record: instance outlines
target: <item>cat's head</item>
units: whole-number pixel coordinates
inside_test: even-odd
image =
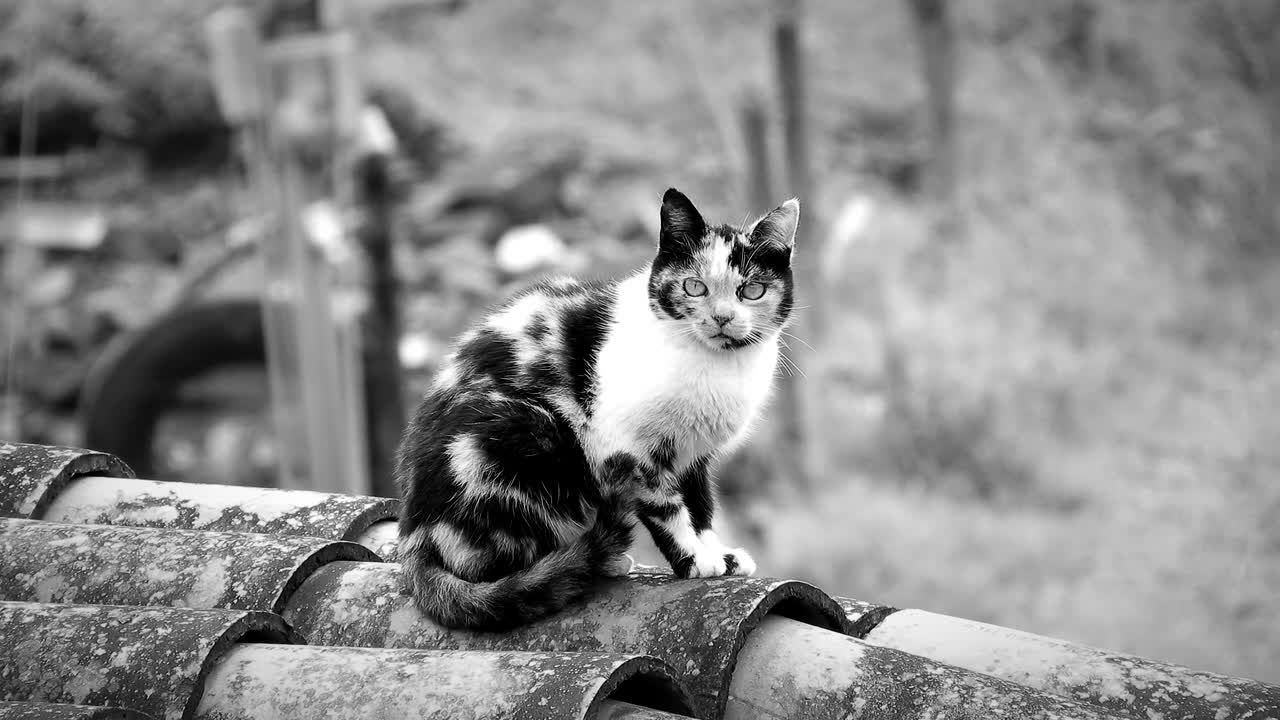
[[[651,269],[648,287],[651,309],[660,320],[682,323],[691,339],[713,349],[730,351],[775,338],[790,319],[793,302],[791,258],[799,215],[799,202],[793,198],[747,227],[708,226],[690,200],[676,189],[668,189],[663,198],[658,252]]]

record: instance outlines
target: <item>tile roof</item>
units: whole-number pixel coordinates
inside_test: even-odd
[[[149,716],[129,709],[109,707],[35,702],[0,702],[0,720],[151,720]]]
[[[395,536],[396,501],[321,493],[138,480],[113,457],[74,449],[0,443],[0,544],[0,701],[0,718],[145,717],[100,713],[82,706],[128,707],[156,718],[313,718],[365,716],[393,718],[846,718],[1002,717],[1015,718],[1280,718],[1280,688],[1255,681],[1221,676],[944,616],[830,596],[805,583],[757,577],[683,581],[652,567],[603,585],[593,597],[539,623],[503,635],[442,629],[421,616],[402,592],[398,564],[381,561]]]

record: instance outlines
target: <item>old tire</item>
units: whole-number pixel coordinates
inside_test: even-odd
[[[116,338],[91,369],[82,392],[80,407],[85,446],[118,456],[142,477],[154,477],[153,447],[158,420],[175,404],[178,389],[186,382],[214,370],[229,366],[249,365],[265,367],[266,357],[261,307],[257,300],[237,299],[201,303],[178,308],[157,318],[152,323]]]

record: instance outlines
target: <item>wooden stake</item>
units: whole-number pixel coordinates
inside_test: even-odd
[[[801,4],[799,0],[779,0],[773,32],[773,42],[778,91],[783,124],[786,185],[784,194],[800,197],[802,210],[793,259],[793,272],[799,298],[805,298],[806,309],[796,312],[790,333],[803,339],[819,348],[825,331],[824,312],[826,293],[822,286],[820,233],[809,160],[809,140],[805,102],[805,83],[800,35]],[[783,377],[778,400],[778,413],[781,420],[778,439],[778,471],[781,477],[795,477],[799,486],[809,486],[813,475],[807,399],[802,377],[797,374]],[[790,340],[793,354],[798,349],[796,340]]]
[[[363,241],[369,264],[371,307],[366,323],[366,360],[368,367],[365,377],[369,439],[369,468],[373,494],[392,498],[400,494],[394,483],[394,457],[407,419],[402,368],[399,358],[400,318],[400,286],[392,264],[393,247],[392,190],[386,158],[378,153],[361,162],[359,191],[366,213]]]
[[[359,104],[350,39],[339,33],[313,33],[282,39],[263,49],[245,10],[231,8],[214,15],[207,28],[219,101],[240,128],[256,195],[276,221],[277,230],[261,243],[266,273],[263,304],[269,375],[280,457],[280,486],[367,494],[368,482],[359,333],[354,312],[337,312],[334,301],[351,295],[353,278],[333,261],[332,254],[343,247],[340,212],[331,212],[327,230],[317,231],[317,208],[350,206],[350,145]]]

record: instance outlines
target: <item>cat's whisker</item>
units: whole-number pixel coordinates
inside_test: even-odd
[[[798,374],[803,378],[807,378],[807,376],[797,363],[791,358],[784,353],[780,353],[779,356],[781,363],[785,366],[789,367],[793,374],[791,375]]]
[[[802,344],[811,351],[816,352],[815,348],[801,338],[795,335],[785,331],[780,331],[783,336],[793,339]]]
[[[803,373],[793,359],[792,359],[785,353],[779,353],[780,364],[787,369],[788,375],[793,377],[797,374],[803,375]]]

